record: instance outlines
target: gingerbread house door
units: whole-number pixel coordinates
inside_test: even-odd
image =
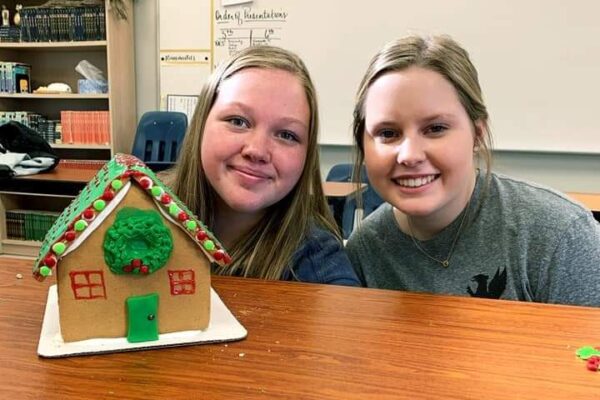
[[[132,296],[126,299],[126,305],[128,318],[127,319],[127,340],[130,342],[138,342],[158,340],[158,320],[157,316],[159,295],[156,293],[152,293],[147,295],[137,296]]]

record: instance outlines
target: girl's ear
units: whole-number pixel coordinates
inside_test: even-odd
[[[479,119],[474,122],[474,136],[475,134],[474,141],[474,150],[479,150],[477,149],[481,146],[479,144],[483,142],[487,133],[487,126],[486,122],[481,119]]]

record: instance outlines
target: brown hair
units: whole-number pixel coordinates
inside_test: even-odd
[[[166,181],[171,184],[176,195],[196,213],[198,217],[210,227],[214,225],[214,214],[216,193],[209,183],[201,166],[200,150],[207,117],[218,95],[221,83],[241,70],[248,68],[264,68],[288,71],[298,78],[305,91],[310,113],[307,153],[304,169],[298,182],[289,194],[273,206],[252,230],[241,237],[228,250],[233,259],[232,265],[225,268],[218,268],[215,273],[225,275],[238,275],[268,279],[279,279],[291,263],[293,256],[313,224],[324,228],[339,236],[337,229],[326,202],[322,187],[318,147],[318,111],[316,93],[310,76],[302,60],[293,53],[277,47],[267,46],[256,46],[242,50],[217,67],[202,88],[198,104],[186,135],[176,167],[170,172],[171,180]]]

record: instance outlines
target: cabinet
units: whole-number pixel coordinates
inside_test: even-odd
[[[119,16],[111,6],[110,1],[104,1],[106,40],[58,42],[0,42],[0,61],[19,62],[31,65],[31,89],[57,82],[67,83],[74,93],[64,94],[9,93],[0,93],[0,111],[31,111],[52,120],[61,120],[61,111],[108,111],[109,144],[51,144],[62,159],[83,159],[108,160],[117,152],[131,152],[137,122],[135,96],[133,11],[132,0],[123,0],[126,18]],[[14,184],[10,191],[4,190],[0,182],[0,253],[30,255],[37,250],[38,242],[7,240],[6,210],[17,209],[46,212],[59,212],[74,198],[72,194],[55,193],[51,195],[14,190]],[[78,79],[84,78],[74,69],[81,60],[86,60],[102,70],[108,82],[108,94],[77,94]],[[13,1],[4,2],[10,11],[11,25],[16,4],[21,4],[25,7],[43,5],[46,1],[38,0]]]

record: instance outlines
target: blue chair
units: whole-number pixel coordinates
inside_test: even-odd
[[[348,198],[328,197],[328,201],[331,211],[338,226],[342,232],[343,239],[347,239],[350,233],[344,226],[344,213],[353,213],[353,210],[349,204],[347,208]],[[326,181],[335,182],[350,182],[352,177],[352,171],[353,167],[352,164],[337,164],[332,166],[326,177]]]
[[[188,124],[186,114],[180,112],[162,111],[153,111],[144,113],[139,122],[137,128],[132,151],[132,154],[142,160],[151,168],[156,171],[165,169],[173,165],[176,161]]]
[[[361,168],[360,181],[368,186],[362,191],[362,208],[358,208],[356,196],[352,196],[342,199],[328,199],[332,206],[336,220],[342,229],[342,234],[344,239],[348,238],[358,221],[367,216],[382,204],[383,200],[372,187],[369,182],[364,165]],[[327,181],[344,182],[354,182],[353,171],[353,164],[337,164],[331,168],[326,178]]]
[[[332,166],[326,177],[326,181],[335,182],[351,182],[353,170],[353,164],[337,164]]]

